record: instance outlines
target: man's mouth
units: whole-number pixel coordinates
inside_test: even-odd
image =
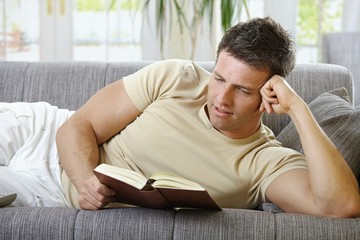
[[[215,107],[215,113],[219,116],[224,117],[228,117],[226,116],[232,115],[232,112],[230,112],[225,109],[215,106],[214,109]]]

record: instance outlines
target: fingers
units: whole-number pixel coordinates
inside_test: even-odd
[[[275,85],[279,83],[279,81],[284,81],[284,79],[282,77],[275,75],[266,82],[260,90],[260,92],[263,98],[264,99],[271,104],[278,104],[277,94],[275,89]]]
[[[80,193],[79,199],[80,209],[95,210],[100,209],[104,207],[111,202],[114,201],[115,192],[106,186],[100,183],[98,179],[94,176],[92,176],[92,177],[84,182],[84,186]]]
[[[260,89],[260,93],[262,97],[262,102],[260,106],[260,111],[262,112],[266,111],[269,115],[270,114],[273,112],[274,112],[273,105],[279,103],[276,93],[273,88],[273,85],[271,79],[270,80],[266,82],[262,88]]]
[[[274,111],[271,104],[263,98],[262,101],[261,105],[260,106],[260,112],[264,112],[265,111],[269,114],[273,113]]]

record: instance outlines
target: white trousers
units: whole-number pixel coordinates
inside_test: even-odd
[[[0,195],[13,193],[17,193],[17,197],[11,206],[31,206],[38,207],[42,206],[61,207],[68,206],[61,183],[61,168],[55,140],[56,131],[60,126],[73,112],[64,109],[60,109],[43,102],[36,103],[0,103]]]

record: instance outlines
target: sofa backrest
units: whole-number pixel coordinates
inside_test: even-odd
[[[23,101],[30,102],[45,101],[62,108],[67,108],[72,110],[76,110],[90,98],[93,94],[106,85],[134,72],[152,62],[91,62],[69,61],[67,62],[0,62],[0,102],[12,102]],[[308,103],[310,102],[321,93],[340,87],[345,87],[349,92],[351,100],[353,99],[353,86],[351,74],[345,67],[327,64],[298,64],[287,79],[289,83],[304,100]],[[273,130],[275,134],[279,133],[282,128],[286,126],[289,121],[288,116],[270,115],[265,114],[262,121]],[[200,65],[211,72],[214,62],[201,62]]]
[[[328,64],[297,64],[295,68],[286,79],[296,92],[303,98],[306,103],[309,103],[322,93],[338,88],[343,87],[347,88],[351,102],[353,102],[354,91],[352,75],[347,68],[341,66]],[[286,115],[270,115],[264,114],[263,118],[263,122],[273,130],[276,135],[290,122],[290,118]]]

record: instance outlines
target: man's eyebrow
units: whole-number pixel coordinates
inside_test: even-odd
[[[223,79],[225,79],[220,75],[222,74],[220,74],[215,70],[212,72],[217,76]]]
[[[249,87],[242,85],[236,84],[232,84],[233,86],[241,88],[246,90],[250,92],[258,91],[260,89],[256,88]],[[226,79],[224,77],[215,70],[212,72],[218,77],[222,79]]]

